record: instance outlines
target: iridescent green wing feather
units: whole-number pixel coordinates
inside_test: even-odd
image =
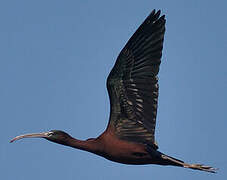
[[[164,15],[160,17],[160,10],[155,13],[154,9],[130,39],[120,53],[113,68],[108,77],[107,82],[107,87],[110,99],[111,108],[109,124],[115,128],[116,135],[121,139],[133,142],[148,144],[156,148],[154,135],[155,131],[158,97],[158,79],[157,74],[158,74],[161,61],[165,28],[165,17]]]

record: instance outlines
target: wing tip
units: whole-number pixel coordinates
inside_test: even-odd
[[[162,19],[165,20],[165,14],[160,17],[162,11],[159,9],[156,13],[156,9],[153,9],[151,13],[150,14],[147,19],[154,18],[154,20]]]

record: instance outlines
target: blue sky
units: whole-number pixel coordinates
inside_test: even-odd
[[[0,117],[1,121],[0,142],[0,179],[9,180],[15,179],[20,180],[31,179],[35,180],[46,179],[93,179],[97,180],[128,179],[182,179],[186,180],[209,179],[225,179],[227,175],[227,162],[226,153],[227,149],[226,132],[227,123],[226,118],[227,96],[227,63],[226,59],[227,41],[226,35],[227,31],[226,10],[227,2],[223,0],[215,1],[199,1],[195,0],[187,1],[178,0],[166,1],[162,0],[152,1],[145,0],[136,2],[128,0],[102,1],[56,1],[42,0],[36,1],[22,0],[18,1],[14,0],[8,1],[2,0],[0,4],[0,84]],[[47,131],[53,129],[61,129],[75,137],[81,139],[96,137],[104,131],[108,122],[109,114],[109,101],[105,85],[107,77],[120,51],[137,28],[145,18],[154,9],[161,9],[167,20],[162,62],[159,76],[160,90],[156,135],[160,151],[190,163],[202,163],[220,168],[218,174],[212,174],[173,167],[165,167],[153,165],[139,166],[121,165],[89,153],[52,143],[42,139],[27,139],[10,144],[9,140],[14,136],[25,133]]]

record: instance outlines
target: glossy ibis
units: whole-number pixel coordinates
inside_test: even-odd
[[[154,9],[129,40],[120,53],[113,68],[110,73],[107,80],[107,85],[110,101],[110,116],[108,125],[105,131],[99,137],[89,139],[84,141],[75,139],[65,132],[58,130],[54,130],[47,132],[21,135],[14,138],[10,142],[23,138],[44,138],[50,141],[75,148],[91,152],[104,157],[109,160],[121,163],[138,165],[145,164],[171,165],[214,173],[215,169],[209,166],[205,166],[200,164],[189,164],[164,154],[158,151],[158,146],[154,138],[157,111],[158,97],[158,74],[161,61],[165,29],[165,24],[166,20],[164,15],[160,17],[160,10],[156,12]]]

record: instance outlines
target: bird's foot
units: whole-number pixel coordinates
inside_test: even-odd
[[[201,164],[187,164],[185,162],[183,167],[192,169],[204,171],[213,173],[217,173],[216,172],[218,169],[208,166],[205,166]]]

